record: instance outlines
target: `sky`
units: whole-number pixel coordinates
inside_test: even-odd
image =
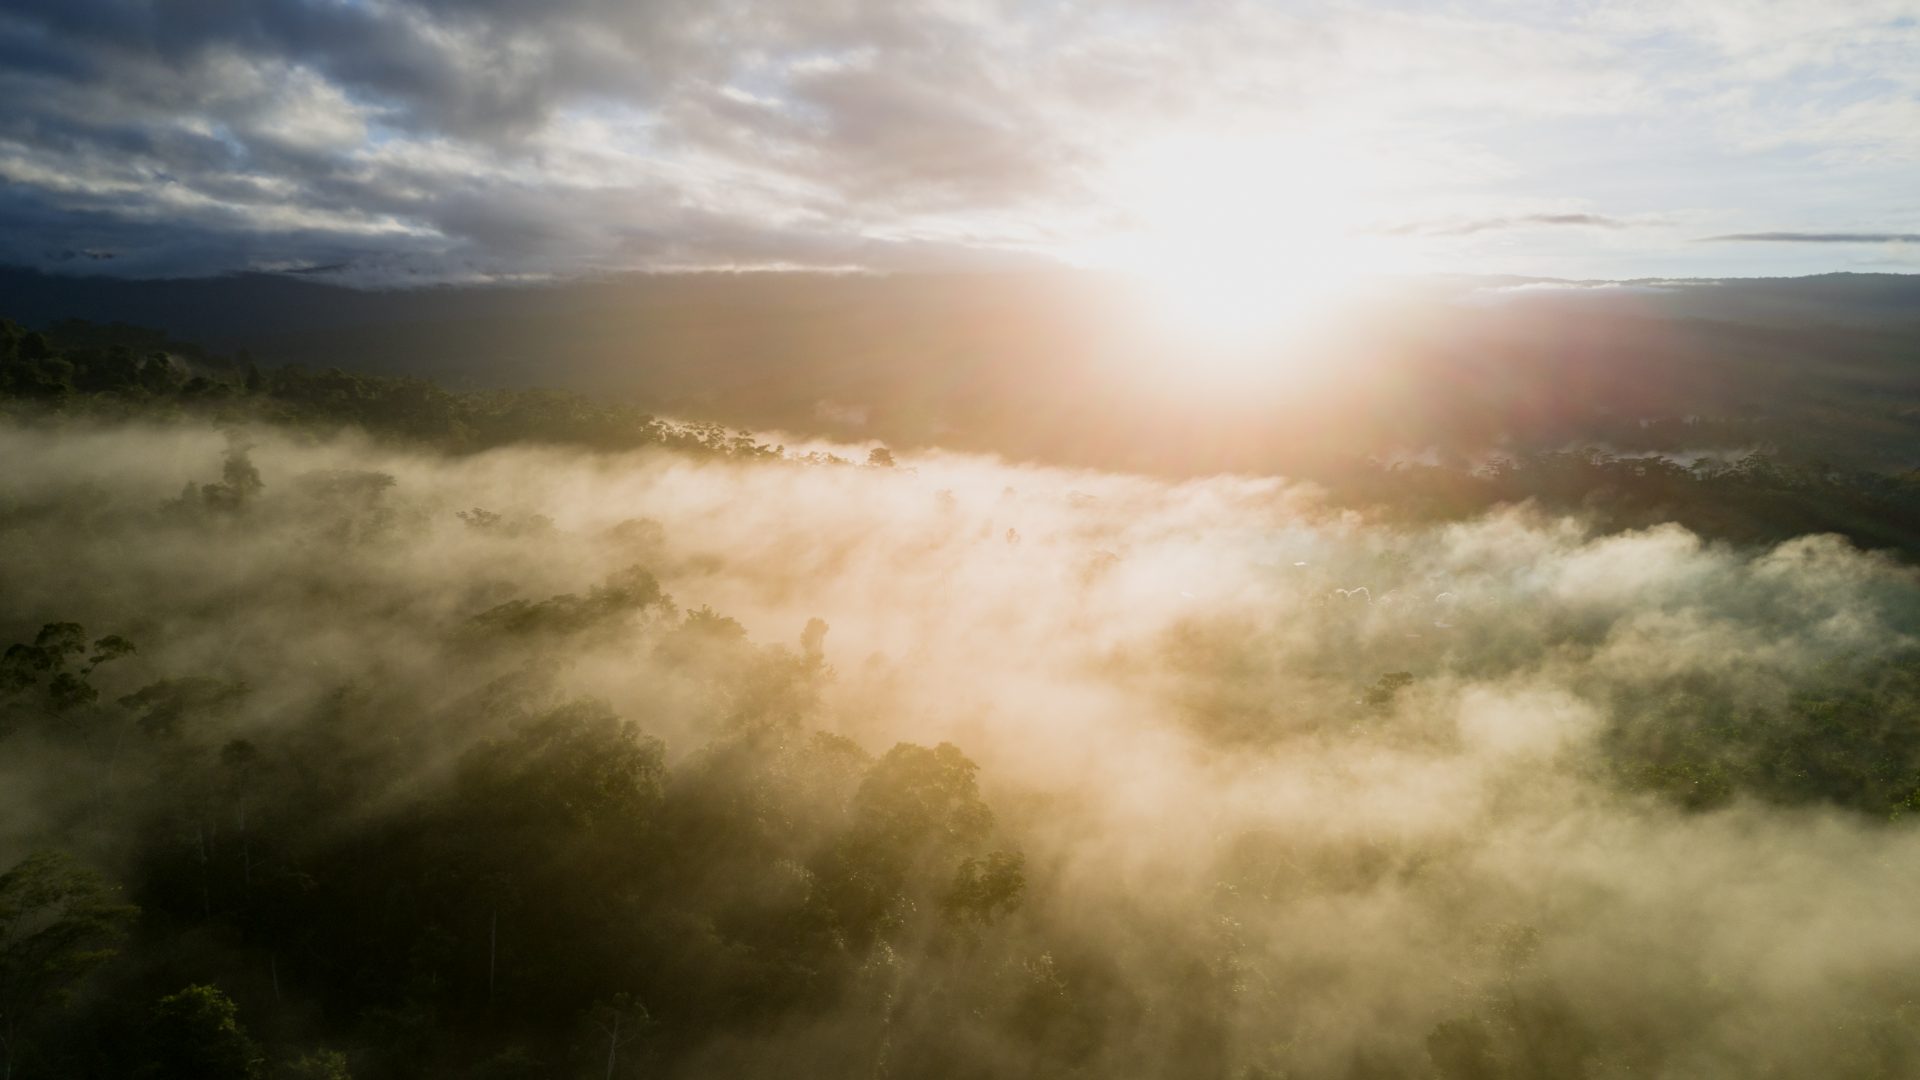
[[[1577,278],[1786,275],[1840,270],[1920,272],[1920,0],[1638,0],[1560,4],[1498,0],[1461,3],[985,0],[542,0],[0,0],[0,263],[135,277],[285,270],[369,284],[563,276],[619,270],[794,268],[945,271],[1065,265],[1285,282],[1373,272],[1511,274]]]

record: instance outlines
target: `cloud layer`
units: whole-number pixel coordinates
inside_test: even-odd
[[[1271,145],[1300,171],[1343,162],[1317,185],[1357,191],[1378,206],[1474,226],[1421,231],[1446,269],[1502,270],[1500,237],[1539,273],[1674,257],[1679,237],[1579,237],[1555,226],[1656,214],[1735,227],[1907,232],[1915,211],[1897,195],[1920,158],[1912,57],[1920,45],[1916,5],[1688,2],[1530,15],[1492,4],[1429,12],[1386,5],[1127,4],[1088,6],[987,0],[781,4],[756,0],[452,4],[441,0],[18,1],[0,15],[0,261],[123,273],[180,273],[350,264],[362,278],[463,277],[691,266],[976,267],[1069,256],[1135,211],[1111,182],[1110,165],[1167,132],[1202,128]],[[1277,191],[1274,230],[1311,217]],[[1817,170],[1821,188],[1794,197],[1782,184]]]

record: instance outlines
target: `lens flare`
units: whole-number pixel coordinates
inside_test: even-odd
[[[1371,253],[1354,227],[1363,218],[1363,193],[1368,170],[1327,143],[1307,138],[1264,138],[1201,135],[1169,137],[1144,143],[1117,159],[1109,175],[1111,198],[1123,211],[1120,227],[1093,245],[1087,259],[1117,269],[1145,283],[1157,322],[1196,345],[1230,353],[1294,338],[1357,280]]]

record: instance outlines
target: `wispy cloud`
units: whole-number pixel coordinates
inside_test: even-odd
[[[1759,242],[1836,244],[1920,243],[1920,233],[1870,232],[1817,232],[1772,231],[1766,232],[1729,234],[1701,238],[1701,242]]]
[[[1410,236],[1462,236],[1485,232],[1529,228],[1579,227],[1611,229],[1621,229],[1633,226],[1635,222],[1593,213],[1537,213],[1521,215],[1402,223],[1377,230],[1381,235]]]

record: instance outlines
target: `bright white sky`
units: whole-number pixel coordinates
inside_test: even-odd
[[[1097,4],[1036,0],[662,0],[625,4],[594,0],[282,0],[212,5],[189,0],[7,0],[0,24],[0,262],[133,274],[328,267],[357,280],[434,280],[640,268],[772,266],[949,269],[1055,262],[1289,284],[1378,270],[1606,277],[1768,275],[1843,270],[1920,271],[1920,0],[1690,0],[1278,3],[1136,0]]]

